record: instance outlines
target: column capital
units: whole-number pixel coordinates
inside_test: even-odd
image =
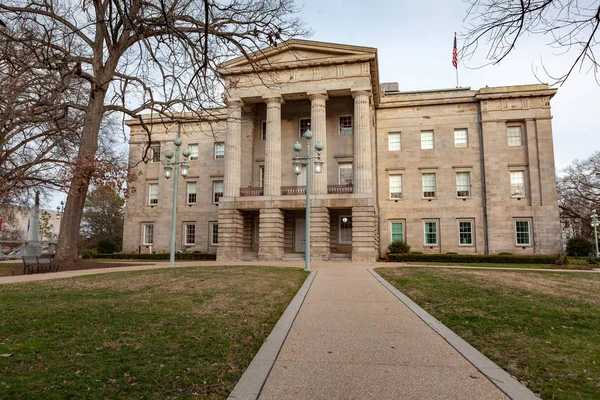
[[[371,90],[367,90],[361,89],[363,90],[351,90],[352,97],[355,98],[358,96],[366,95],[367,96],[371,97],[372,95],[372,94]]]
[[[281,95],[277,94],[273,94],[269,95],[266,95],[262,96],[262,97],[266,104],[272,103],[276,103],[283,104],[284,102],[284,100]]]
[[[240,107],[244,106],[244,102],[241,99],[237,98],[229,98],[225,100],[225,104],[226,104],[228,108],[232,108],[236,107],[237,108],[242,108]]]
[[[315,91],[313,92],[307,92],[307,94],[309,98],[311,101],[317,99],[322,99],[327,101],[328,99],[328,95],[326,91]]]

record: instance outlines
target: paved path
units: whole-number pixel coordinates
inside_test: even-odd
[[[377,281],[366,268],[348,265],[317,267],[318,272],[312,285],[263,389],[260,399],[308,399],[508,399],[505,395],[453,348]]]

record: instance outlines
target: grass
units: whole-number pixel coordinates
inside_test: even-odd
[[[505,263],[459,263],[437,262],[406,262],[407,265],[421,265],[444,266],[462,267],[464,266],[484,268],[486,267],[495,268],[519,268],[542,269],[563,269],[586,270],[590,270],[596,268],[600,268],[598,265],[567,265],[545,264],[527,264]]]
[[[130,399],[165,399],[184,398],[223,399],[227,396],[306,277],[302,270],[264,267],[212,267],[115,273],[24,284],[3,285],[0,294],[0,354],[14,354],[9,357],[0,357],[0,399],[63,399],[67,398]]]
[[[600,395],[600,274],[585,273],[483,270],[469,270],[418,268],[378,268],[377,272],[456,333],[544,399],[598,399]]]

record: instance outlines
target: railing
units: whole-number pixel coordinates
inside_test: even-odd
[[[302,195],[306,194],[306,186],[281,186],[281,195]]]
[[[240,196],[263,196],[263,187],[247,187],[245,188],[240,188]]]
[[[327,186],[329,195],[330,194],[354,193],[353,192],[353,185],[351,184],[347,184],[345,185],[329,185]]]

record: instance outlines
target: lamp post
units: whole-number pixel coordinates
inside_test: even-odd
[[[297,141],[293,146],[293,148],[296,153],[293,163],[294,171],[296,175],[300,175],[302,171],[302,161],[304,161],[306,166],[306,203],[305,232],[305,271],[310,271],[310,205],[311,183],[311,162],[315,162],[315,173],[321,173],[323,164],[321,160],[321,153],[325,147],[321,142],[317,142],[314,146],[317,155],[311,155],[311,141],[313,134],[308,128],[303,135],[306,140],[306,156],[298,156],[302,149],[302,145]]]
[[[176,222],[178,189],[178,170],[181,165],[181,175],[185,178],[188,174],[189,167],[187,164],[187,159],[190,155],[189,149],[184,149],[182,153],[183,157],[183,160],[179,161],[179,153],[182,142],[181,138],[179,136],[179,129],[178,131],[178,137],[174,139],[173,143],[175,146],[175,153],[171,150],[167,150],[165,153],[167,160],[164,170],[165,178],[169,179],[173,174],[174,178],[173,201],[172,206],[171,236],[170,249],[170,262],[169,267],[174,269],[175,253]],[[175,157],[174,161],[170,160]]]
[[[59,206],[57,206],[57,212],[56,219],[62,219],[62,218],[64,211],[64,201],[61,201]]]
[[[593,210],[591,216],[591,225],[594,229],[595,236],[596,254],[596,258],[600,258],[600,255],[598,241],[597,227],[599,226],[599,221],[598,216],[596,210]]]

